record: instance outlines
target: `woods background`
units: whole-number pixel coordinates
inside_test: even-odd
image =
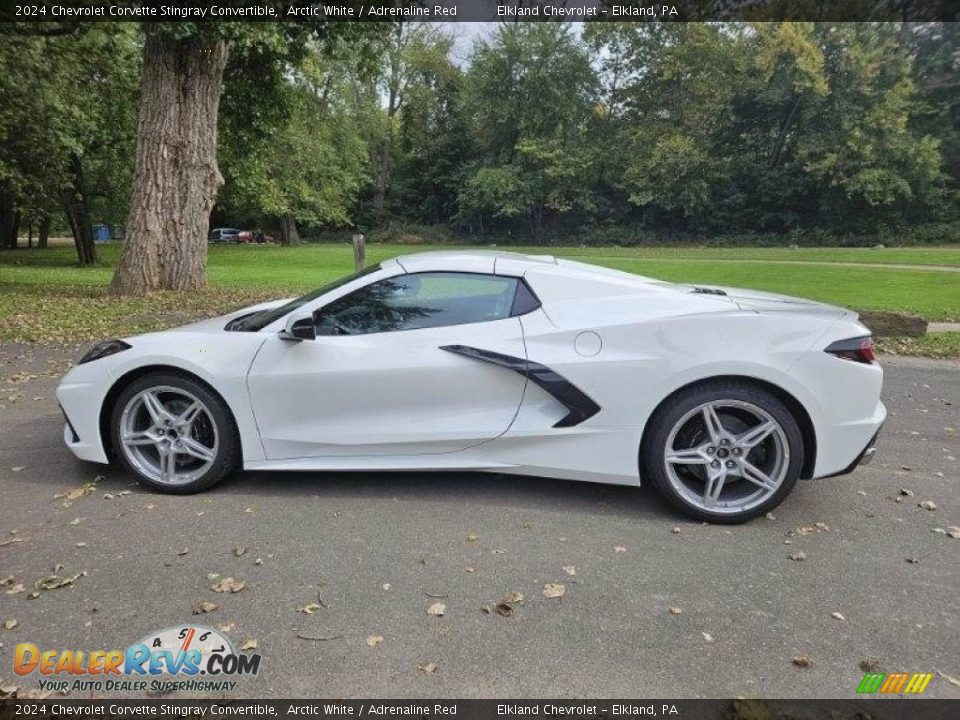
[[[73,235],[81,264],[97,263],[91,228],[100,222],[150,240],[122,258],[113,287],[120,292],[190,287],[198,272],[202,283],[207,227],[263,228],[288,244],[361,230],[377,241],[632,245],[666,242],[844,244],[956,242],[960,228],[960,28],[951,23],[589,23],[581,25],[542,22],[495,25],[465,40],[462,27],[431,24],[324,24],[307,28],[279,23],[105,23],[4,28],[0,62],[0,247],[45,243],[51,231]],[[150,196],[154,160],[175,153],[181,174],[168,173]],[[162,261],[187,246],[200,268]]]

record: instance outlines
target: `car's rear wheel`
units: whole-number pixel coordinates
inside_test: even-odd
[[[192,493],[208,488],[235,469],[239,463],[239,441],[235,424],[223,400],[203,385],[187,377],[171,373],[153,373],[135,380],[122,391],[114,407],[111,422],[113,445],[125,466],[137,475],[144,484],[163,492],[182,494]]]
[[[798,423],[784,403],[771,392],[746,382],[717,381],[702,384],[677,393],[655,413],[641,451],[643,474],[666,499],[686,514],[698,519],[721,523],[740,523],[764,514],[781,503],[797,482],[803,463],[803,439]]]

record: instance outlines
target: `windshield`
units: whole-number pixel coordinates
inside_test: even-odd
[[[259,331],[271,323],[323,295],[359,278],[382,269],[379,263],[366,268],[360,272],[337,280],[310,293],[277,307],[257,312],[238,318],[228,323],[226,330],[253,332]]]

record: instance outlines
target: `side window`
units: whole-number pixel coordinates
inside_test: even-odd
[[[403,275],[375,282],[328,304],[320,310],[317,331],[321,335],[364,334],[447,326],[497,320],[510,317],[518,282],[516,278],[469,273],[434,272]]]

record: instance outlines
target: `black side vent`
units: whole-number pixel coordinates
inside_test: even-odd
[[[724,290],[716,288],[695,287],[692,291],[693,293],[713,295],[725,296],[728,294]]]

